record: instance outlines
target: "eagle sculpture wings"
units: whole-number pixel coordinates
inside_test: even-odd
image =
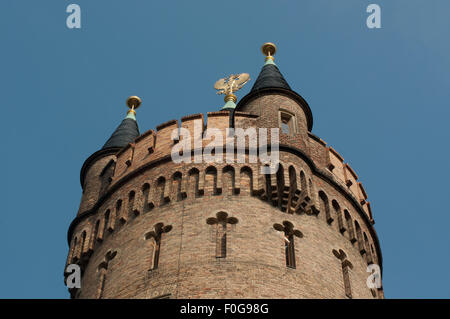
[[[217,91],[217,94],[232,94],[232,93],[237,91],[243,87],[250,79],[250,77],[248,73],[242,73],[240,74],[230,75],[229,77],[223,78],[219,80],[215,83],[214,88],[219,91]]]

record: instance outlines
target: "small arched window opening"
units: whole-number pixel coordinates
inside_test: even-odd
[[[128,215],[131,216],[135,216],[135,217],[139,215],[139,210],[135,208],[135,203],[136,195],[135,191],[131,191],[129,194],[128,199]]]
[[[320,204],[320,210],[325,212],[325,217],[326,221],[330,226],[334,220],[331,216],[330,212],[330,208],[328,198],[324,192],[322,191],[319,192]]]
[[[370,244],[367,236],[365,232],[363,234],[364,243],[364,247],[366,252],[366,261],[368,265],[372,264],[373,262],[372,253],[370,248]]]
[[[158,193],[159,195],[157,199],[159,202],[158,204],[161,206],[165,204],[166,203],[165,196],[165,189],[166,179],[162,176],[160,176],[157,180],[156,185],[157,183]]]
[[[199,174],[199,170],[196,168],[192,168],[188,173],[189,185],[187,197],[194,198],[199,196],[200,195],[199,185],[200,179]]]
[[[143,200],[142,201],[142,210],[144,214],[153,208],[154,208],[154,204],[150,199],[150,185],[149,183],[145,183],[142,187],[142,196]]]
[[[217,171],[216,167],[212,166],[209,166],[205,171],[205,183],[204,187],[205,189],[204,191],[205,195],[216,195],[218,194],[217,189]]]
[[[122,211],[122,201],[120,198],[116,203],[116,217],[120,222],[121,224],[125,224],[127,220],[127,217],[125,215]]]
[[[348,210],[345,209],[344,212],[344,216],[348,230],[348,235],[349,239],[352,244],[357,240],[355,236],[355,234],[352,220]]]
[[[336,200],[333,200],[332,202],[332,206],[334,211],[334,215],[337,216],[338,224],[339,231],[343,234],[346,230],[346,228],[343,222],[342,216],[341,209],[339,205]]]
[[[172,195],[175,200],[175,201],[179,201],[185,198],[185,194],[182,193],[182,173],[177,171],[177,172],[174,173],[172,177],[172,187],[171,191]]]
[[[361,228],[358,222],[359,221],[355,221],[355,228],[358,245],[359,250],[361,255],[363,255],[366,253],[362,236],[362,233]]]
[[[105,212],[104,219],[104,229],[108,230],[110,232],[114,231],[113,230],[113,229],[110,224],[110,211],[109,209]]]

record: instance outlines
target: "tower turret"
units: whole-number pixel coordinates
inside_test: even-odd
[[[114,160],[117,152],[130,143],[132,143],[136,137],[140,136],[138,125],[136,119],[136,114],[135,110],[141,105],[141,99],[136,96],[132,96],[127,99],[127,105],[130,109],[127,113],[127,115],[101,149],[92,154],[83,164],[80,174],[80,180],[83,192],[78,215],[91,209],[107,187],[115,164]]]
[[[266,56],[264,65],[250,92],[238,102],[236,110],[250,113],[259,116],[259,126],[269,128],[280,128],[281,132],[289,136],[301,136],[304,142],[307,138],[307,132],[312,130],[313,119],[311,111],[308,104],[299,94],[292,90],[277,66],[274,61],[274,56],[277,50],[275,44],[271,43],[265,43],[261,48],[262,53]]]

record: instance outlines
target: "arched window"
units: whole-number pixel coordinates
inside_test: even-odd
[[[152,203],[150,200],[150,185],[149,183],[145,183],[142,187],[142,212],[145,213],[147,212],[154,207],[153,201]]]
[[[346,210],[344,210],[344,216],[346,221],[346,225],[347,225],[349,239],[352,244],[355,242],[356,242],[355,231],[354,233],[353,223],[350,215],[348,211]]]
[[[284,194],[283,193],[285,185],[284,173],[284,169],[283,165],[279,164],[279,168],[277,172],[276,171],[277,189],[277,196],[274,198],[273,199],[275,205],[278,205],[279,208],[281,208]]]
[[[232,195],[234,194],[235,184],[235,171],[233,167],[228,165],[229,166],[224,167],[222,173],[223,186],[222,184],[223,189],[222,191],[223,195]]]
[[[355,221],[355,227],[357,239],[358,245],[359,250],[361,255],[364,255],[366,252],[364,247],[364,243],[363,241],[361,228],[358,222],[359,221]]]
[[[156,182],[157,188],[157,194],[159,194],[158,198],[156,199],[158,202],[159,206],[161,206],[165,204],[166,203],[165,198],[165,193],[164,195],[166,181],[164,177],[160,176],[157,180],[157,184]]]
[[[245,166],[241,168],[240,173],[240,194],[245,195],[250,195],[252,194],[253,184],[253,180],[252,169],[247,166]]]
[[[332,203],[333,208],[335,215],[336,217],[337,215],[338,225],[339,230],[342,234],[346,231],[346,227],[344,225],[341,210],[339,205],[336,200],[333,200]]]
[[[139,210],[135,208],[135,191],[131,191],[129,194],[128,199],[128,215],[131,216],[138,216],[139,214]]]
[[[210,166],[206,169],[205,173],[205,177],[204,194],[207,195],[216,195],[217,193],[217,170],[214,166]]]
[[[300,173],[301,189],[301,191],[305,193],[306,194],[308,194],[307,184],[307,180],[304,172],[302,170]]]
[[[295,167],[291,165],[288,170],[289,174],[289,193],[287,201],[286,212],[289,213],[294,213],[297,207],[297,209],[299,209],[297,205],[300,199],[300,191],[298,190],[297,181],[297,176],[296,172]]]
[[[330,209],[328,199],[326,195],[323,191],[320,191],[319,194],[320,202],[320,206],[321,204],[320,210],[324,212],[325,214],[326,222],[331,225],[334,220],[331,216],[330,211]]]
[[[370,244],[367,236],[365,232],[363,233],[364,245],[366,252],[366,261],[368,265],[372,264],[373,262],[372,254],[370,248]]]
[[[189,183],[189,187],[187,191],[189,199],[190,198],[194,198],[199,196],[199,170],[196,168],[191,168],[188,173]]]
[[[124,224],[127,220],[127,217],[125,215],[122,210],[122,201],[120,198],[116,203],[116,220],[118,219],[120,223]]]
[[[264,175],[265,185],[265,193],[262,198],[269,201],[271,200],[273,189],[272,191],[271,178],[270,174],[266,174]],[[265,167],[268,167],[268,165],[265,165]]]
[[[172,179],[172,183],[171,196],[173,197],[175,201],[179,201],[183,199],[184,198],[182,195],[182,173],[180,172],[175,172],[173,175]]]
[[[105,212],[104,219],[104,229],[109,231],[110,232],[114,231],[113,230],[113,228],[110,224],[110,211],[109,209]]]
[[[291,189],[296,189],[297,187],[297,176],[296,172],[295,167],[291,165],[288,170],[289,174],[290,184]]]

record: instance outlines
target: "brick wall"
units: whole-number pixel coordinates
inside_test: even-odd
[[[379,298],[383,298],[383,290],[372,292],[366,286],[367,273],[366,268],[369,263],[381,263],[380,249],[367,196],[355,172],[334,149],[328,147],[324,141],[307,131],[307,123],[303,111],[294,101],[283,95],[266,95],[250,101],[243,111],[236,114],[236,127],[279,127],[279,108],[295,114],[296,133],[292,135],[281,134],[280,143],[285,146],[280,153],[281,168],[278,174],[267,176],[260,174],[260,163],[248,164],[205,163],[177,164],[170,160],[170,152],[173,146],[172,131],[180,126],[179,121],[170,121],[157,127],[156,132],[148,131],[118,153],[92,162],[86,170],[84,192],[77,217],[69,228],[70,245],[67,263],[78,263],[84,268],[81,291],[72,291],[73,297],[98,298],[102,277],[104,281],[103,298],[154,298],[168,295],[172,298],[346,298],[341,263],[331,251],[342,249],[353,266],[349,273],[352,298]],[[225,212],[231,217],[237,218],[238,223],[227,225],[226,258],[216,258],[217,226],[205,222],[220,212]],[[213,127],[223,130],[228,127],[228,112],[211,112],[205,124],[202,115],[186,116],[181,121],[181,126],[193,133],[195,120],[201,122],[201,130]],[[303,238],[294,237],[296,269],[287,268],[283,234],[273,226],[288,221],[303,234]],[[161,235],[159,264],[157,269],[151,269],[155,245],[146,235],[159,223],[171,226],[171,230]],[[108,260],[112,252],[116,252],[115,258]],[[107,164],[111,173],[105,174]],[[203,140],[202,147],[209,143]]]

